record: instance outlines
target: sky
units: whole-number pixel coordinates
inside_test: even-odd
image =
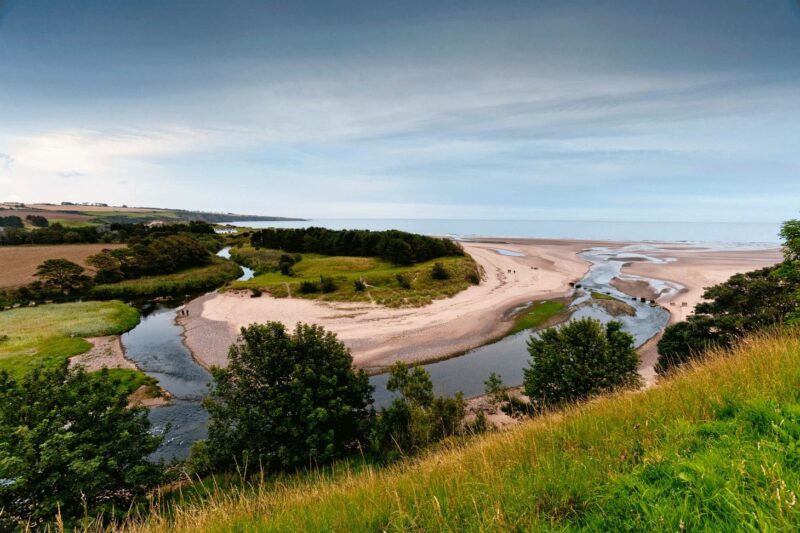
[[[800,216],[800,4],[797,0],[437,1],[308,1],[0,0],[0,201],[82,201],[297,217],[772,222]]]

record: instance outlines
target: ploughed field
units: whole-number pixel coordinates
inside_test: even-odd
[[[231,249],[231,256],[237,262],[255,270],[257,275],[249,280],[230,283],[229,289],[253,289],[264,290],[274,297],[294,297],[334,301],[375,303],[389,307],[416,306],[427,305],[436,299],[449,297],[467,288],[480,276],[479,267],[469,255],[461,256],[443,257],[409,266],[396,266],[382,259],[371,257],[328,256],[310,253],[298,254],[285,254],[280,250],[259,249],[246,245]],[[299,256],[300,260],[294,263],[289,274],[282,273],[278,267],[281,255],[290,255],[293,259]],[[434,269],[438,262],[446,273],[446,279],[436,279]],[[324,278],[330,278],[327,287]]]
[[[123,244],[99,244],[66,244],[50,245],[10,246],[0,247],[0,288],[18,287],[35,281],[34,273],[39,265],[48,259],[63,258],[89,269],[86,260],[89,256],[99,253],[104,249],[111,249],[123,247]]]

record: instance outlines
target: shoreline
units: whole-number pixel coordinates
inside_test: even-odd
[[[591,265],[576,255],[586,249],[600,246],[615,247],[630,246],[631,242],[526,238],[481,237],[459,242],[484,269],[486,279],[478,286],[469,288],[447,299],[437,300],[425,307],[392,309],[370,304],[269,297],[251,298],[248,294],[210,292],[187,303],[189,315],[175,318],[182,327],[182,341],[198,364],[207,369],[226,364],[228,348],[236,339],[240,327],[270,320],[281,321],[290,328],[298,321],[317,323],[337,334],[353,353],[354,364],[371,375],[382,373],[392,363],[399,360],[417,364],[428,364],[460,356],[474,349],[503,339],[514,325],[508,312],[524,303],[568,296],[573,290],[569,283],[582,279]],[[703,288],[724,281],[734,274],[774,264],[782,259],[779,248],[727,249],[704,246],[700,247],[682,243],[668,243],[652,255],[676,260],[658,264],[627,262],[621,270],[622,278],[614,278],[624,286],[631,286],[624,276],[652,278],[680,286],[684,288],[673,295],[652,293],[656,302],[670,314],[668,325],[683,320],[701,299]],[[641,361],[640,372],[648,385],[656,380],[653,365],[658,357],[655,348],[663,330],[638,347]],[[497,253],[498,247],[523,255],[510,256]]]
[[[513,319],[507,316],[511,309],[532,301],[564,297],[572,292],[571,282],[581,279],[591,265],[576,255],[593,241],[541,241],[535,245],[488,239],[484,242],[463,243],[467,252],[484,268],[485,278],[480,285],[469,288],[449,298],[437,300],[425,307],[392,309],[363,303],[331,302],[263,296],[256,299],[233,293],[210,293],[188,303],[189,316],[177,320],[184,328],[185,344],[198,362],[206,368],[227,363],[221,356],[235,339],[240,327],[277,319],[290,327],[300,321],[319,324],[336,333],[352,352],[356,366],[372,374],[380,373],[397,360],[413,363],[427,363],[452,358],[504,337],[513,326]],[[522,256],[507,256],[494,251],[501,244]]]

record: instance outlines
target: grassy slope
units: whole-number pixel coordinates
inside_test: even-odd
[[[0,341],[0,370],[5,370],[14,375],[26,372],[38,364],[52,365],[61,360],[87,351],[92,346],[83,338],[98,336],[120,334],[134,327],[139,321],[138,311],[118,301],[107,302],[84,302],[46,305],[0,312],[0,338],[7,335],[7,339]]]
[[[207,266],[188,269],[172,274],[156,276],[148,276],[112,284],[97,285],[90,290],[90,297],[103,299],[112,298],[146,298],[156,296],[175,296],[199,292],[216,288],[242,275],[241,267],[231,261],[215,257],[213,263]]]
[[[362,257],[327,256],[316,254],[302,254],[302,260],[293,267],[293,276],[285,276],[277,271],[267,271],[269,264],[275,264],[281,252],[273,250],[255,250],[247,246],[233,252],[235,257],[261,274],[248,281],[231,283],[231,289],[254,288],[266,289],[274,297],[287,297],[287,283],[290,288],[292,296],[336,301],[352,301],[371,302],[370,297],[377,303],[393,307],[406,305],[417,306],[426,305],[434,299],[452,296],[471,285],[465,277],[476,270],[476,266],[471,257],[446,257],[407,267],[397,267],[388,262],[376,258]],[[325,294],[319,293],[301,294],[298,287],[302,281],[319,281],[321,275],[333,277],[339,287],[336,291]],[[442,281],[431,279],[430,272],[436,262],[442,263],[450,274],[450,279]],[[411,289],[403,289],[396,280],[396,274],[404,274],[411,282]],[[354,282],[361,278],[369,285],[366,291],[355,291]]]
[[[796,530],[800,525],[800,369],[800,333],[796,331],[786,335],[751,339],[730,357],[720,355],[646,392],[619,394],[529,421],[509,431],[479,437],[430,453],[425,457],[384,469],[361,467],[295,477],[249,489],[218,491],[198,504],[185,502],[171,520],[154,513],[146,523],[129,525],[133,531],[507,531],[512,530],[665,531]]]

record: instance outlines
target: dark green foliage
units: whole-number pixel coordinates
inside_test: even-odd
[[[357,451],[361,440],[367,435],[372,417],[372,389],[365,371],[353,369],[351,353],[334,335],[319,326],[299,324],[291,334],[278,321],[242,328],[239,341],[229,349],[229,367],[212,369],[214,381],[206,406],[210,413],[209,434],[206,446],[207,462],[217,468],[251,465],[255,469],[262,467],[268,471],[287,470],[323,464]]]
[[[471,272],[467,275],[467,279],[471,284],[475,285],[479,285],[481,281],[481,277],[478,271],[476,270]]]
[[[127,408],[127,390],[105,370],[90,374],[77,370],[69,370],[66,361],[50,371],[36,369],[17,382],[4,373],[0,373],[0,499],[0,529],[9,530],[17,523],[29,521],[34,526],[54,521],[58,512],[68,524],[87,513],[91,516],[101,513],[108,517],[126,510],[132,500],[160,481],[160,467],[145,460],[158,446],[161,439],[150,434],[146,408]]]
[[[87,243],[133,243],[151,237],[190,233],[203,242],[213,243],[217,249],[223,239],[214,233],[213,227],[202,222],[193,221],[187,224],[170,224],[151,226],[140,223],[114,223],[107,225],[91,225],[67,228],[58,222],[31,231],[24,229],[22,225],[9,228],[0,233],[0,245]]]
[[[263,292],[260,288],[255,288],[251,289],[251,297],[253,298],[257,298],[262,296]]]
[[[362,292],[366,290],[366,285],[364,281],[360,279],[358,279],[354,281],[354,289],[359,292]]]
[[[17,228],[23,228],[24,224],[22,220],[19,216],[0,216],[0,227]]]
[[[411,282],[410,281],[406,275],[402,274],[397,274],[396,279],[399,285],[403,288],[408,290],[412,288]]]
[[[88,286],[90,279],[84,275],[84,268],[72,262],[65,259],[48,259],[38,266],[35,274],[41,281],[45,290],[67,294],[74,292],[80,292]]]
[[[26,215],[26,219],[29,223],[35,227],[44,228],[48,227],[49,223],[48,219],[42,216],[38,215]]]
[[[408,367],[405,363],[399,362],[390,367],[387,389],[400,395],[389,407],[381,410],[373,431],[373,450],[377,455],[386,459],[393,459],[405,453],[418,451],[449,436],[462,434],[464,429],[462,421],[465,415],[465,403],[460,392],[454,397],[435,396],[429,374],[422,366]]]
[[[618,388],[636,386],[640,382],[637,371],[639,359],[634,347],[634,339],[630,334],[621,330],[622,323],[613,321],[604,326],[596,319],[585,318],[570,322],[562,327],[543,330],[537,338],[532,336],[528,342],[528,350],[531,356],[530,366],[524,370],[524,382],[525,392],[538,409],[586,399],[597,394],[611,391]]]
[[[323,293],[330,293],[336,291],[338,287],[335,281],[332,277],[328,276],[324,276],[320,275],[320,288]]]
[[[450,277],[449,273],[446,269],[442,263],[434,263],[431,273],[431,277],[436,280],[446,280]]]
[[[457,243],[449,240],[413,234],[395,230],[385,231],[353,230],[332,230],[312,227],[299,229],[286,229],[268,228],[253,233],[251,240],[252,246],[280,250],[291,253],[304,252],[338,256],[380,257],[399,265],[408,265],[441,257],[465,255],[462,249]]]
[[[318,283],[311,281],[302,281],[299,287],[301,294],[310,294],[319,292],[320,288]]]
[[[703,296],[707,301],[700,303],[686,321],[667,327],[658,345],[659,356],[656,371],[662,374],[701,355],[703,351],[713,346],[728,347],[750,332],[791,321],[800,315],[800,221],[792,220],[784,223],[781,232],[784,242],[785,261],[775,266],[733,276],[725,282],[707,289]]]

